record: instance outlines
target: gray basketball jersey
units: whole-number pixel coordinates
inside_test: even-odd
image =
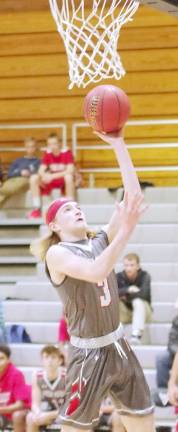
[[[83,281],[66,276],[63,282],[59,285],[53,284],[57,290],[64,306],[65,315],[67,320],[69,334],[83,338],[99,337],[115,330],[119,324],[119,299],[117,283],[115,273],[113,270],[106,280],[102,281],[98,281],[98,284]],[[108,245],[108,240],[107,235],[104,231],[100,231],[93,239],[80,241],[72,243],[62,242],[59,243],[60,247],[68,248],[73,253],[91,260],[95,259]]]
[[[66,391],[65,386],[65,370],[61,372],[59,372],[59,375],[55,381],[51,383],[48,379],[47,375],[46,375],[45,371],[42,370],[37,372],[37,383],[40,389],[41,393],[41,410],[44,411],[58,410],[63,404],[65,399],[65,395]]]

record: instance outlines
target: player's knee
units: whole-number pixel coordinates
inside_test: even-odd
[[[142,421],[144,431],[147,432],[153,432],[155,431],[154,424],[154,415],[152,414],[150,414],[144,417],[143,418],[143,423]]]
[[[121,423],[121,419],[119,414],[115,409],[112,414],[111,420],[112,428],[113,432],[125,432],[125,429],[122,422]]]

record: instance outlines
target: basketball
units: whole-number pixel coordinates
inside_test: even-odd
[[[107,133],[111,132],[115,132],[122,128],[128,119],[131,109],[129,99],[126,93],[122,89],[112,85],[102,85],[96,87],[89,92],[85,98],[84,105],[84,116],[86,120],[91,126],[94,130]]]

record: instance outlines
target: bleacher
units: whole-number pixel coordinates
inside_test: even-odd
[[[25,327],[32,339],[32,344],[21,345],[17,344],[12,345],[13,360],[24,372],[28,382],[30,383],[33,369],[40,367],[40,359],[39,352],[43,344],[57,342],[58,321],[62,310],[60,301],[55,291],[46,278],[44,271],[44,265],[36,262],[35,258],[30,254],[29,247],[31,241],[46,230],[41,220],[28,220],[26,215],[31,208],[31,198],[29,193],[9,200],[0,213],[0,288],[1,296],[4,300],[5,317],[7,325],[13,323],[22,323]],[[150,388],[155,388],[155,358],[157,354],[163,352],[166,346],[171,321],[176,312],[174,308],[174,303],[177,296],[178,268],[178,207],[177,198],[178,188],[152,188],[145,189],[145,200],[150,203],[149,208],[137,227],[127,247],[125,252],[134,251],[140,255],[143,268],[149,271],[152,277],[153,322],[146,326],[143,345],[134,348],[144,369]],[[121,188],[113,194],[106,189],[79,189],[78,194],[78,199],[86,215],[90,227],[96,229],[107,222],[112,212],[115,199],[120,199],[122,192]],[[174,408],[165,408],[156,409],[156,416],[157,424],[175,424]],[[130,335],[130,326],[126,327],[126,334]],[[121,261],[118,261],[117,270],[121,268]]]

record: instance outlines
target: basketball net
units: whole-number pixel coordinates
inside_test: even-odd
[[[67,54],[68,59],[70,83],[69,89],[72,89],[74,85],[81,87],[85,87],[91,83],[96,83],[103,79],[111,78],[120,79],[125,73],[117,49],[120,29],[125,23],[131,20],[139,5],[139,0],[91,0],[92,6],[86,8],[85,4],[85,0],[49,0],[51,11],[57,26],[58,31],[63,39]]]

